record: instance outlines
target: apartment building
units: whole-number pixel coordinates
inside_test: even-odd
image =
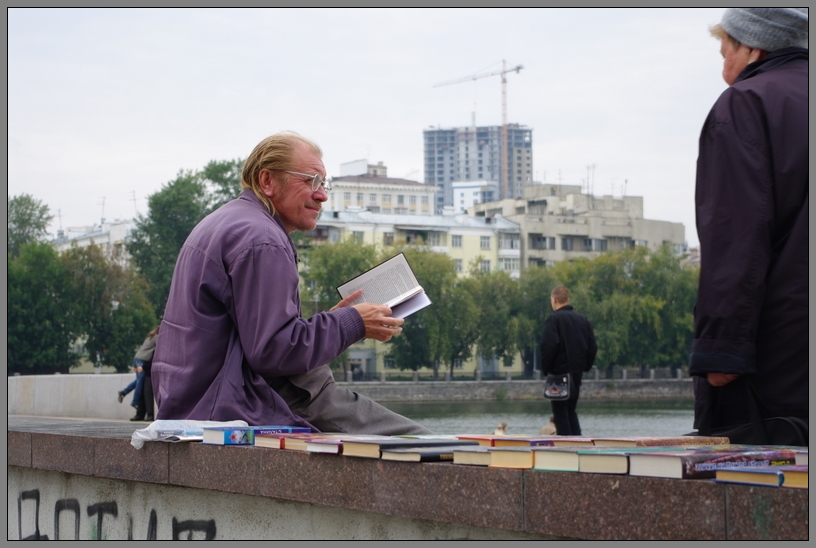
[[[315,229],[310,235],[313,244],[332,243],[350,238],[361,243],[386,247],[396,244],[406,244],[424,245],[433,250],[450,256],[458,274],[464,276],[472,263],[478,260],[478,267],[483,271],[504,270],[514,277],[518,277],[520,263],[519,226],[499,216],[477,217],[463,214],[424,216],[408,214],[388,214],[354,208],[341,211],[323,210]]]
[[[102,219],[101,223],[87,226],[72,227],[58,230],[57,238],[51,241],[58,253],[68,250],[73,246],[84,247],[95,245],[99,246],[108,259],[124,267],[129,267],[130,257],[127,251],[126,245],[133,228],[133,221],[128,219],[124,220],[115,219],[112,223]]]
[[[476,217],[490,218],[497,215],[518,225],[521,268],[554,264],[559,261],[596,256],[604,252],[646,246],[655,251],[667,243],[678,253],[688,252],[683,223],[643,219],[643,197],[627,196],[618,198],[607,195],[599,197],[583,193],[580,185],[537,184],[523,188],[523,198],[501,200],[489,203],[475,204],[468,209],[468,214]]]
[[[498,183],[498,199],[523,197],[523,188],[532,184],[533,165],[532,154],[532,129],[519,124],[507,124],[509,176],[506,197],[503,185],[502,133],[501,126],[475,126],[451,128],[431,128],[423,130],[425,183],[437,186],[436,212],[440,214],[445,206],[455,206],[452,183],[483,180]]]
[[[343,211],[349,209],[365,209],[373,213],[404,215],[434,215],[434,203],[437,189],[433,186],[402,178],[392,178],[387,176],[387,167],[381,162],[375,165],[369,164],[367,160],[359,160],[341,164],[341,176],[332,178],[332,191],[327,202],[323,205],[326,210]]]

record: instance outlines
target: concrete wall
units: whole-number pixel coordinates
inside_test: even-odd
[[[28,376],[8,377],[8,414],[62,417],[120,419],[127,420],[135,414],[130,404],[132,393],[120,405],[116,394],[134,379],[134,373],[103,375],[87,374]],[[492,381],[470,381],[370,382],[339,383],[376,401],[438,401],[543,399],[541,381]],[[584,380],[581,387],[581,399],[600,399],[693,398],[691,379],[670,379],[654,380],[634,379],[630,380]]]
[[[442,539],[483,539],[526,540],[547,538],[529,533],[474,527],[462,524],[406,518],[350,509],[217,491],[130,481],[113,480],[53,471],[8,466],[7,540],[39,539],[44,540],[146,540],[225,539],[235,540],[286,539],[410,539],[419,540]]]

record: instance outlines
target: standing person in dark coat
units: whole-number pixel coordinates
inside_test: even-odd
[[[544,326],[540,345],[543,373],[548,374],[558,374],[569,373],[572,379],[572,392],[567,400],[550,400],[557,435],[581,435],[581,429],[576,410],[583,372],[587,371],[592,367],[597,351],[597,347],[592,327],[586,317],[576,312],[569,303],[569,293],[566,287],[558,286],[552,290],[550,298],[551,305],[554,312],[548,316]]]
[[[714,427],[748,423],[749,418],[745,382],[753,389],[766,416],[792,416],[808,421],[808,8],[733,8],[725,11],[721,23],[711,28],[712,35],[720,40],[724,78],[728,86],[711,109],[700,136],[696,184],[696,219],[701,248],[701,271],[694,317],[694,335],[689,372],[694,376],[695,426],[699,428],[702,410],[716,399]]]

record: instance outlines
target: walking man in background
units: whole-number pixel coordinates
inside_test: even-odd
[[[586,317],[576,312],[569,303],[569,293],[566,287],[558,286],[551,291],[550,301],[553,311],[548,317],[545,323],[540,345],[543,374],[560,374],[569,373],[572,379],[572,392],[566,401],[551,400],[552,411],[557,435],[581,435],[581,430],[576,410],[580,389],[582,374],[593,366],[597,351],[597,347],[592,327]]]
[[[711,427],[745,424],[750,418],[748,390],[753,390],[765,417],[796,417],[808,421],[809,382],[808,247],[808,8],[732,8],[725,11],[721,23],[711,28],[711,34],[721,42],[724,81],[729,85],[711,109],[700,135],[696,182],[696,218],[701,247],[701,270],[694,319],[694,338],[690,360],[690,374],[694,376],[695,425],[698,429],[704,410],[717,399]]]

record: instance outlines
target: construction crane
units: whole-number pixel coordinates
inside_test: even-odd
[[[508,141],[507,114],[506,86],[507,82],[506,78],[506,74],[512,72],[518,73],[524,66],[518,65],[507,69],[506,60],[502,60],[502,70],[478,74],[471,76],[441,83],[432,86],[437,87],[469,81],[475,80],[486,77],[500,75],[502,87],[502,123],[501,127],[502,167],[502,171],[501,184],[503,192],[502,197],[506,198],[510,197],[510,169],[508,153],[509,152]]]

